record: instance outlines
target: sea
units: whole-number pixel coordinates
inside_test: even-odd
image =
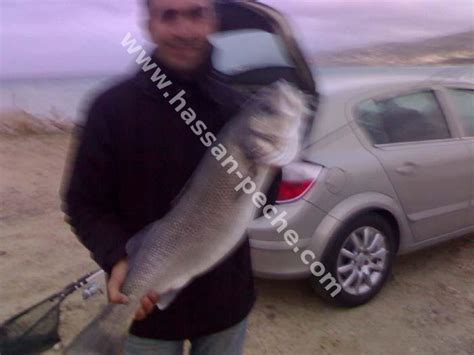
[[[76,123],[84,119],[86,109],[97,94],[125,77],[123,74],[115,76],[103,76],[87,77],[19,79],[0,80],[0,113],[21,111],[39,119],[55,119],[59,117],[64,120]],[[322,81],[323,85],[317,85],[324,90],[325,84],[330,84],[339,80],[345,80],[350,77],[381,76],[390,76],[411,75],[449,77],[462,77],[473,82],[474,74],[474,66],[441,66],[437,67],[334,67],[314,68],[313,72],[318,83]]]

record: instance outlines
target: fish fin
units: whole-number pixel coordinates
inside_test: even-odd
[[[108,304],[102,310],[71,342],[66,348],[63,354],[68,355],[94,355],[117,354],[121,354],[133,316],[136,305],[134,302],[126,305]]]
[[[174,301],[181,289],[177,290],[173,289],[159,295],[159,300],[156,304],[156,305],[160,310],[164,310]]]

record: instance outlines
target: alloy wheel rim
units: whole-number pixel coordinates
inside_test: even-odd
[[[388,259],[387,238],[382,232],[375,228],[368,226],[364,226],[353,231],[344,242],[339,252],[337,263],[337,278],[344,291],[352,295],[360,296],[366,294],[379,285],[388,266]]]

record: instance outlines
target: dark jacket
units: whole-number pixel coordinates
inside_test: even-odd
[[[148,73],[140,72],[135,76],[114,86],[98,96],[91,106],[84,126],[80,133],[80,141],[72,166],[70,178],[65,190],[63,208],[74,231],[82,243],[89,249],[94,260],[108,273],[118,260],[126,255],[125,244],[137,232],[151,222],[163,217],[171,209],[171,204],[195,169],[206,150],[204,145],[183,121],[169,102],[180,90],[184,89],[187,106],[195,110],[198,118],[205,123],[210,131],[217,133],[222,127],[239,109],[243,99],[231,89],[210,78],[210,68],[205,68],[191,80],[183,80],[155,58],[156,63],[174,84],[160,91],[150,78],[153,69]],[[223,262],[203,276],[194,280],[165,311],[156,310],[143,321],[134,321],[130,332],[137,336],[169,340],[191,338],[217,332],[236,324],[247,316],[255,302],[255,294],[249,252],[248,240]],[[167,99],[162,95],[167,91]]]

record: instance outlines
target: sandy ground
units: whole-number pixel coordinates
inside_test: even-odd
[[[474,236],[467,236],[425,251],[400,258],[395,266],[393,278],[378,297],[368,305],[354,309],[339,309],[326,304],[313,295],[305,281],[257,281],[259,295],[258,304],[251,315],[246,355],[269,354],[444,354],[474,354]],[[57,291],[76,278],[96,268],[85,249],[76,241],[60,211],[59,193],[69,142],[68,134],[51,134],[14,137],[0,136],[0,320],[4,320],[29,305]],[[105,301],[103,295],[84,302],[78,293],[63,303],[61,333],[65,343],[80,329]]]

